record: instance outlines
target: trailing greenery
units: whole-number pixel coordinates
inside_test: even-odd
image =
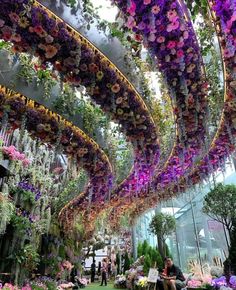
[[[34,245],[26,244],[17,254],[16,252],[15,257],[18,263],[25,269],[30,272],[37,269],[37,265],[38,265],[40,261],[40,257],[38,253],[37,252],[37,247],[36,249]]]
[[[0,236],[5,233],[6,227],[7,225],[10,221],[14,212],[15,208],[14,204],[12,202],[8,197],[9,196],[2,194],[4,193],[0,193],[0,214],[1,218],[0,223]]]

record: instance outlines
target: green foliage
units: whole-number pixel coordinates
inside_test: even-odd
[[[18,196],[22,202],[23,203],[29,202],[32,206],[33,205],[36,203],[35,200],[35,193],[31,192],[32,191],[27,191],[19,187],[15,187],[10,190],[12,191],[10,191],[13,196]]]
[[[165,249],[166,257],[168,257],[173,258],[170,252],[168,245],[165,243],[164,245]]]
[[[38,253],[37,254],[37,250],[34,245],[28,244],[24,246],[24,248],[19,251],[15,256],[15,257],[17,261],[21,266],[22,267],[28,271],[30,271],[29,272],[34,270],[37,269],[37,265],[38,265],[40,261],[40,257]]]
[[[52,77],[52,73],[51,69],[46,68],[46,67],[42,69],[40,68],[35,69],[36,65],[32,62],[32,57],[29,55],[25,53],[19,55],[21,67],[19,72],[18,74],[18,78],[25,80],[28,84],[31,83],[35,80],[37,84],[38,85],[42,85],[44,90],[44,96],[48,98],[50,96],[52,88],[55,86],[56,82],[54,78]]]
[[[158,250],[154,248],[150,247],[151,251],[150,252],[151,261],[151,265],[153,268],[155,264],[160,268],[164,267],[163,266],[163,261],[161,256]]]
[[[58,197],[57,196],[54,200],[54,209],[57,214],[66,203],[67,203],[76,196],[80,194],[83,189],[85,182],[86,184],[87,179],[87,175],[85,171],[83,170],[82,169],[77,177],[77,178],[70,180]]]
[[[143,267],[143,271],[145,275],[148,275],[149,269],[151,268],[152,264],[151,258],[148,253],[147,255],[145,255],[144,263]]]
[[[1,218],[0,223],[0,235],[4,233],[7,225],[10,221],[15,209],[14,205],[7,196],[1,193],[0,194],[0,214]]]
[[[147,241],[145,239],[142,245],[142,250],[141,255],[146,255],[148,253],[149,245]]]
[[[195,20],[198,15],[200,14],[206,17],[208,8],[208,1],[206,0],[196,0],[194,1],[190,0],[186,0],[186,3],[189,9],[193,20]]]
[[[31,284],[31,286],[32,290],[43,290],[46,288],[42,287],[41,287],[35,284]]]
[[[149,226],[152,233],[158,236],[164,241],[168,235],[172,233],[175,229],[176,225],[175,218],[168,214],[158,213],[154,216],[153,216],[152,220]]]
[[[74,7],[77,2],[77,0],[67,0],[68,5],[72,8]]]
[[[9,42],[3,41],[5,40],[0,40],[0,49],[10,49],[11,47],[11,43]]]
[[[145,261],[147,256],[146,266],[148,266],[150,263],[150,267],[154,267],[155,265],[158,267],[162,268],[163,266],[163,261],[161,256],[158,250],[152,247],[148,244],[146,240],[142,243],[139,243],[138,246],[137,251],[138,257],[145,256]]]
[[[57,286],[56,282],[54,281],[46,281],[45,283],[47,287],[47,290],[54,290],[58,289]]]
[[[11,222],[13,226],[16,230],[17,234],[20,236],[25,234],[27,229],[29,229],[31,228],[31,224],[28,218],[18,214],[14,213],[11,218]]]
[[[234,185],[225,185],[221,183],[219,183],[216,187],[209,192],[204,198],[202,211],[215,220],[216,220],[224,224],[229,232],[231,238],[231,232],[233,225],[233,221],[236,220],[236,186]]]
[[[142,244],[143,243],[139,242],[137,248],[137,253],[138,257],[142,256]]]
[[[130,264],[131,266],[130,259],[128,253],[129,252],[125,252],[124,261],[124,272],[130,269]]]

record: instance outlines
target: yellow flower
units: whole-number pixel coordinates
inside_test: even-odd
[[[96,75],[97,79],[100,80],[102,79],[104,75],[102,71],[98,71]]]
[[[29,22],[27,18],[25,17],[21,17],[18,22],[18,25],[23,28],[25,28],[29,26]]]

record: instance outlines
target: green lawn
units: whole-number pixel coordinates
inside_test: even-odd
[[[86,289],[95,290],[113,290],[115,289],[113,285],[113,282],[109,282],[108,281],[107,286],[99,286],[100,284],[100,282],[94,282],[96,283],[92,283],[88,285],[85,289],[86,290]]]

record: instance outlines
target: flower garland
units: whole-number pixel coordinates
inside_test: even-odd
[[[164,186],[169,183],[174,182],[185,173],[187,169],[191,168],[195,158],[201,151],[205,142],[207,109],[206,95],[207,85],[203,71],[201,55],[193,28],[186,11],[184,4],[180,5],[178,1],[174,0],[167,0],[157,1],[136,0],[132,0],[128,2],[124,0],[113,0],[123,13],[126,20],[126,26],[132,29],[135,34],[135,39],[141,40],[151,53],[164,77],[165,81],[174,104],[174,112],[176,117],[177,129],[177,137],[176,144],[164,168],[158,172],[155,183],[151,186],[155,187],[160,183]]]
[[[77,33],[42,6],[35,1],[31,4],[27,1],[16,0],[16,1],[5,0],[1,2],[1,21],[0,36],[5,40],[13,42],[15,51],[19,51],[30,52],[35,55],[39,56],[43,63],[49,62],[53,64],[54,68],[60,72],[65,81],[78,86],[82,85],[86,87],[89,94],[101,106],[104,111],[111,113],[113,119],[120,123],[128,138],[133,143],[137,142],[136,148],[138,157],[142,156],[145,163],[151,162],[144,155],[155,157],[158,150],[157,137],[154,124],[143,101],[133,87],[109,60],[103,55],[90,43],[78,33]]]
[[[149,187],[137,194],[137,199],[130,199],[130,206],[125,202],[127,209],[132,208],[132,203],[143,203],[142,199],[146,199],[150,195],[150,191],[162,191],[171,186],[175,183],[191,169],[197,156],[202,153],[201,151],[204,147],[206,131],[207,104],[206,100],[207,86],[199,48],[191,22],[189,20],[184,4],[174,0],[165,0],[159,1],[157,6],[155,1],[132,0],[129,2],[122,0],[115,0],[114,2],[122,11],[126,20],[126,26],[132,29],[135,34],[135,40],[140,39],[152,54],[156,61],[159,69],[163,75],[173,101],[177,127],[177,133],[175,145],[164,167],[159,169]],[[112,217],[108,220],[114,220],[113,217],[117,216],[121,216],[120,211],[121,202],[118,202],[116,212],[112,212]]]
[[[96,143],[83,133],[80,129],[63,119],[58,115],[49,111],[49,110],[33,101],[2,86],[0,86],[0,110],[2,113],[0,117],[2,119],[5,111],[7,112],[8,118],[8,122],[13,130],[20,127],[22,123],[22,117],[24,116],[25,127],[31,135],[33,137],[37,137],[44,143],[55,144],[59,141],[65,154],[69,156],[76,156],[78,163],[89,173],[90,183],[87,189],[91,194],[96,194],[100,190],[102,195],[109,191],[112,185],[112,173],[111,166],[106,155],[101,151]],[[20,185],[25,187],[25,183]]]
[[[212,9],[215,13],[213,17],[218,32],[225,70],[224,76],[226,85],[225,90],[225,102],[220,125],[216,135],[211,145],[211,147],[208,153],[194,170],[189,177],[192,184],[195,184],[215,171],[223,166],[226,160],[235,149],[236,123],[236,73],[235,75],[236,67],[235,63],[236,51],[236,44],[234,40],[236,34],[235,30],[236,22],[235,14],[236,8],[234,1],[226,1],[216,0],[210,2]],[[186,179],[181,184],[182,188],[186,188]]]
[[[31,2],[26,0],[19,0],[15,1],[7,0],[1,1],[0,28],[0,37],[6,41],[10,41],[14,44],[13,49],[16,52],[29,52],[40,57],[42,63],[51,63],[55,69],[59,72],[63,80],[68,82],[76,86],[82,85],[86,87],[88,93],[101,107],[105,112],[109,112],[114,120],[120,124],[127,137],[128,141],[131,141],[135,149],[135,160],[133,169],[129,177],[121,185],[125,192],[131,192],[139,190],[132,184],[134,179],[139,180],[139,185],[140,189],[148,183],[159,160],[159,148],[155,126],[153,121],[144,103],[141,98],[129,82],[105,56],[101,53],[90,43],[78,33],[64,23],[57,17],[36,1]],[[72,203],[68,205],[71,211],[80,205],[85,208],[91,200],[91,194],[87,197],[85,193],[80,201],[80,196]],[[108,196],[104,194],[100,194],[99,196],[93,195],[92,203],[96,201],[99,203]],[[73,216],[72,212],[68,215]]]

